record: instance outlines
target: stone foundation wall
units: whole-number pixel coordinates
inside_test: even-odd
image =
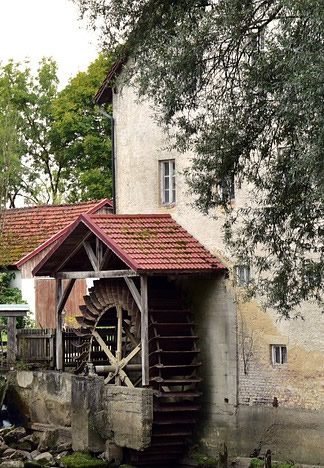
[[[71,426],[71,391],[72,387],[71,380],[72,374],[44,371],[46,372],[32,371],[14,371],[8,373],[9,388],[8,391],[8,397],[17,398],[13,393],[17,393],[17,397],[20,401],[24,411],[26,420],[31,424],[37,423],[58,426]]]
[[[39,424],[57,427],[71,427],[72,433],[72,450],[99,452],[107,451],[107,446],[111,451],[112,444],[137,450],[142,450],[150,445],[153,416],[153,394],[151,389],[119,387],[104,384],[104,377],[88,377],[50,371],[39,372],[25,371],[13,371],[8,374],[9,386],[9,393],[8,398],[18,399],[25,414],[25,419],[29,425]]]
[[[105,405],[107,409],[109,427],[113,428],[114,434],[113,439],[116,444],[121,447],[128,447],[137,450],[141,450],[149,446],[151,441],[151,437],[153,416],[153,394],[151,390],[142,388],[136,389],[125,387],[105,386]]]
[[[201,415],[199,428],[196,434],[197,440],[203,451],[217,457],[222,448],[224,441],[228,448],[229,457],[242,456],[263,456],[269,448],[272,453],[272,459],[284,462],[304,463],[311,465],[323,465],[324,457],[324,412],[258,406],[239,406],[234,414],[213,415],[205,413]]]
[[[121,387],[110,385],[104,385],[104,377],[99,377],[91,379],[81,376],[74,376],[72,382],[72,445],[74,450],[83,451],[87,449],[94,452],[106,451],[106,441],[108,440],[120,447],[125,447],[137,450],[142,450],[150,445],[153,416],[153,392],[149,389]]]

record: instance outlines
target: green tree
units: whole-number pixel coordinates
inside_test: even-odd
[[[104,39],[109,47],[121,44],[124,55],[133,57],[124,76],[133,78],[140,96],[152,98],[158,111],[157,118],[162,125],[177,130],[172,144],[181,151],[194,150],[196,155],[187,173],[190,189],[196,196],[198,210],[213,214],[215,206],[223,205],[226,215],[225,228],[226,238],[242,262],[251,264],[260,275],[257,289],[267,296],[268,302],[286,316],[298,314],[300,304],[305,300],[314,300],[322,304],[324,277],[323,217],[324,177],[323,149],[324,137],[323,79],[324,61],[324,10],[317,0],[139,0],[73,0],[93,26],[100,22]],[[221,198],[218,186],[226,186],[234,175],[237,185],[248,184],[252,202],[250,206],[232,211],[229,202],[229,190],[223,190]]]
[[[25,151],[25,147],[19,135],[19,131],[22,122],[19,114],[16,110],[15,94],[25,86],[25,76],[11,61],[6,66],[0,69],[0,165],[0,209],[4,208],[9,200],[10,206],[14,206],[15,199],[18,193],[23,170],[21,159]]]
[[[111,154],[110,121],[99,113],[93,102],[94,97],[112,63],[112,58],[100,53],[97,60],[90,64],[87,71],[78,73],[58,95],[53,104],[53,111],[54,123],[51,130],[51,138],[55,151],[62,154],[68,161],[73,162],[73,171],[69,168],[69,173],[66,179],[66,186],[68,193],[68,201],[75,201],[104,198],[111,195]]]
[[[110,62],[104,55],[100,55],[85,73],[78,73],[62,91],[58,92],[57,63],[51,59],[42,58],[35,76],[31,73],[27,63],[21,64],[12,62],[0,67],[0,167],[1,175],[0,186],[2,204],[14,207],[18,195],[22,196],[28,204],[51,203],[58,203],[66,201],[78,201],[96,198],[103,198],[111,195],[110,145],[110,122],[97,111],[93,102],[93,96],[104,78]]]

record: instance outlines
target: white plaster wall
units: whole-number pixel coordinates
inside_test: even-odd
[[[19,289],[21,289],[22,280],[21,276],[21,272],[18,270],[14,272],[15,274],[15,278],[11,280],[11,287],[15,287]]]
[[[32,319],[35,319],[35,280],[31,278],[32,279],[28,278],[29,279],[22,279],[22,284],[21,288],[22,294],[22,298],[29,304],[31,313],[30,315]]]
[[[168,143],[164,134],[152,118],[154,110],[148,101],[138,103],[134,90],[129,87],[125,87],[113,96],[114,102],[115,131],[117,168],[117,212],[125,214],[130,213],[169,213],[185,228],[213,253],[219,257],[228,267],[232,266],[233,260],[223,241],[222,226],[223,218],[221,210],[216,211],[219,216],[217,220],[208,217],[195,210],[191,205],[193,200],[189,194],[183,174],[183,170],[189,165],[193,154],[181,154],[175,151],[169,151],[165,149]],[[305,320],[280,320],[276,313],[270,310],[267,311],[279,333],[290,339],[291,343],[302,346],[310,352],[324,351],[324,316],[315,304],[305,303],[301,309]],[[177,175],[176,181],[177,203],[173,208],[162,207],[160,203],[159,160],[175,158]],[[235,205],[242,206],[249,202],[247,189],[236,190]]]

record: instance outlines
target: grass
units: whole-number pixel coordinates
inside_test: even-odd
[[[62,457],[60,461],[62,464],[68,468],[89,468],[93,467],[98,468],[104,468],[108,467],[108,463],[102,460],[98,460],[87,453],[75,452],[73,454],[65,457]]]

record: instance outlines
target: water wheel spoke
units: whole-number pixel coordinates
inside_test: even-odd
[[[96,330],[92,330],[92,334],[100,345],[102,349],[107,356],[110,363],[115,366],[117,367],[117,360],[104,341],[100,335]]]

